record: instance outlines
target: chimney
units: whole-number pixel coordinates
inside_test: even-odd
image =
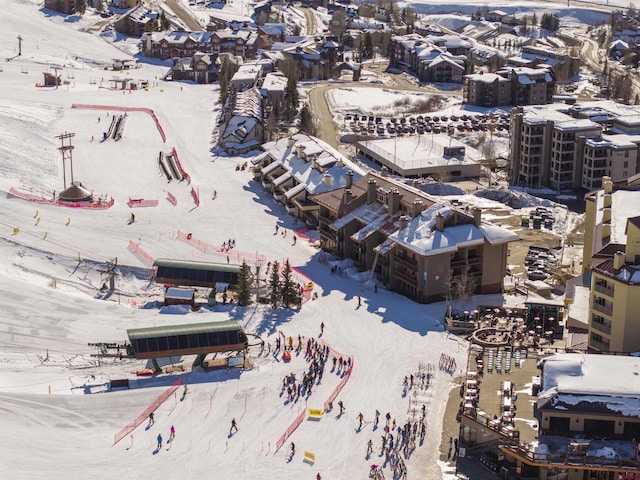
[[[412,204],[412,215],[413,217],[417,217],[422,211],[423,207],[423,203],[420,199],[416,199]]]
[[[387,177],[388,175],[388,168],[386,166],[382,166],[381,171],[381,176],[383,177]]]
[[[376,201],[377,187],[377,183],[375,179],[372,178],[368,180],[367,185],[367,204],[371,204],[375,202]]]
[[[304,159],[304,154],[305,146],[303,145],[297,145],[296,148],[296,156],[301,159]]]
[[[419,179],[413,179],[412,186],[419,189],[421,184]]]
[[[328,172],[324,174],[322,178],[322,183],[326,186],[331,186],[333,183],[333,177]]]
[[[345,189],[344,194],[344,203],[347,204],[351,202],[352,198],[352,191],[349,189]]]
[[[613,183],[610,176],[603,176],[602,179],[602,183],[604,191],[605,194],[609,194],[612,193],[613,185]]]
[[[613,264],[615,271],[619,270],[625,265],[625,261],[626,257],[625,253],[620,251],[617,251],[614,255],[613,261],[614,265]]]
[[[287,142],[287,147],[290,148],[295,144],[295,140],[293,136],[289,136]]]
[[[352,187],[353,181],[353,173],[350,169],[346,174],[346,188],[350,189]]]
[[[474,224],[479,227],[481,224],[482,212],[480,208],[476,207],[475,206],[472,210]]]
[[[399,230],[403,230],[403,229],[407,228],[409,221],[409,217],[405,216],[407,215],[401,215],[399,219]]]
[[[436,213],[436,230],[442,232],[444,229],[444,217],[440,211]]]
[[[399,211],[400,207],[400,192],[394,188],[389,192],[387,202],[388,200],[388,205],[389,215],[393,216]]]

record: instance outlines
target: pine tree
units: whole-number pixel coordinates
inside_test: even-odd
[[[287,79],[287,85],[285,91],[284,106],[283,110],[284,118],[287,122],[291,122],[297,112],[299,97],[297,87],[298,75],[297,66],[293,60],[288,60],[281,63],[280,68]]]
[[[228,56],[225,55],[222,59],[220,69],[219,77],[220,91],[219,100],[222,105],[224,105],[228,96],[229,92],[230,81],[233,76],[237,71],[239,67],[236,63],[230,60]]]
[[[250,288],[250,284],[251,282],[250,277],[251,273],[249,268],[245,261],[241,266],[238,278],[238,283],[237,300],[239,306],[247,306],[251,303]]]
[[[279,271],[280,267],[277,261],[274,261],[271,266],[271,272],[269,280],[270,294],[270,303],[271,307],[275,309],[279,307],[281,298],[281,290],[280,273]]]
[[[285,308],[289,308],[293,305],[299,305],[299,290],[297,285],[292,278],[292,271],[288,258],[284,264],[282,273],[281,274],[281,294],[282,304]]]
[[[300,113],[300,129],[301,131],[310,135],[315,136],[316,132],[316,128],[311,110],[309,104],[305,103]]]
[[[81,15],[85,13],[87,6],[86,0],[77,0],[75,6],[75,12],[81,14]]]

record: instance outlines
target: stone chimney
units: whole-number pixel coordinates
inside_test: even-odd
[[[346,188],[349,189],[352,187],[353,181],[353,173],[350,169],[346,174]]]
[[[444,231],[444,217],[440,211],[436,213],[436,230],[441,232]]]
[[[604,191],[605,194],[609,194],[612,193],[613,187],[613,183],[610,176],[603,176],[602,179],[602,184]]]
[[[415,199],[413,203],[412,204],[412,217],[416,217],[421,214],[423,207],[423,202],[419,199]]]
[[[617,251],[614,255],[613,261],[614,265],[613,264],[615,271],[619,270],[625,265],[625,261],[626,257],[625,253],[620,251]]]
[[[407,228],[409,221],[409,217],[405,215],[401,215],[399,219],[399,230],[403,230],[403,229]]]
[[[287,147],[290,148],[295,144],[295,140],[293,136],[289,136],[287,142]]]
[[[333,177],[328,172],[324,174],[322,178],[322,183],[326,186],[331,186],[333,183]]]
[[[476,207],[475,206],[472,210],[474,224],[479,227],[481,224],[482,216],[482,212],[480,208]]]
[[[304,154],[305,146],[303,145],[297,145],[296,148],[296,156],[301,159],[304,159]]]
[[[375,179],[374,178],[370,178],[367,183],[367,204],[371,204],[375,202],[376,201],[377,187],[377,183]]]
[[[388,175],[388,168],[386,166],[382,166],[381,171],[381,176],[383,177],[387,177]]]
[[[393,216],[393,215],[399,211],[400,207],[400,192],[394,188],[389,192],[387,200],[388,204],[389,215]]]
[[[344,192],[344,203],[347,204],[351,202],[352,198],[352,193],[351,189],[346,189]]]

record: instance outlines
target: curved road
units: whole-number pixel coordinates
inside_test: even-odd
[[[392,79],[396,85],[392,86],[381,84],[373,84],[354,82],[336,83],[319,85],[314,87],[310,90],[308,95],[310,108],[318,120],[316,136],[337,149],[340,144],[338,140],[341,131],[340,126],[335,123],[334,118],[328,103],[327,94],[330,90],[340,88],[361,88],[384,89],[392,89],[398,91],[402,91],[421,92],[427,94],[450,95],[461,95],[460,91],[449,92],[417,86],[405,78],[401,75],[391,74]]]

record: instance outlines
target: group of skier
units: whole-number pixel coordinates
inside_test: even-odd
[[[157,446],[156,451],[160,451],[162,447],[163,443],[163,439],[162,434],[159,433],[157,437]],[[154,412],[150,412],[148,417],[149,421],[148,426],[147,424],[147,429],[155,424],[155,417]],[[175,437],[176,432],[175,427],[171,424],[170,430],[170,434],[167,442],[171,442]],[[186,390],[186,385],[185,388]]]

